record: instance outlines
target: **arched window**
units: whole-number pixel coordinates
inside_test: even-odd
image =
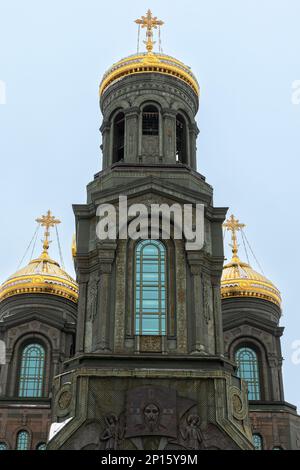
[[[0,451],[4,450],[8,450],[8,447],[6,443],[4,442],[0,442]]]
[[[237,372],[238,376],[246,381],[248,385],[248,400],[260,400],[261,393],[260,390],[259,365],[257,356],[256,352],[252,349],[248,347],[243,347],[237,350],[235,357],[238,366],[238,370]]]
[[[41,397],[43,393],[44,380],[45,358],[45,351],[42,345],[38,344],[28,344],[23,350],[21,355],[21,359],[19,377],[19,397]]]
[[[135,331],[136,335],[166,335],[166,296],[167,292],[166,277],[166,250],[164,244],[157,240],[145,240],[138,243],[136,247],[135,274]]]
[[[253,434],[253,442],[255,450],[263,450],[263,440],[260,434]]]
[[[159,114],[158,110],[155,106],[151,105],[148,105],[150,106],[146,106],[143,110],[142,118],[142,131],[143,135],[154,136],[158,136],[159,134]]]
[[[115,118],[114,117],[113,132],[113,163],[115,163],[124,159],[125,134],[125,116],[123,112],[119,112]]]
[[[28,432],[23,430],[24,431],[20,431],[17,435],[17,442],[16,449],[19,450],[28,450],[29,446],[29,434]]]
[[[187,133],[186,122],[183,116],[179,114],[176,117],[176,161],[180,162],[181,163],[187,163]]]
[[[36,448],[36,450],[46,450],[46,443],[42,442],[38,444]]]

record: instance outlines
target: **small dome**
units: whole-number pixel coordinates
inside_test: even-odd
[[[241,261],[238,254],[237,232],[242,231],[245,225],[240,223],[232,214],[231,216],[223,225],[224,229],[231,231],[232,244],[230,245],[232,248],[232,258],[230,262],[224,266],[221,281],[221,295],[222,299],[237,297],[252,297],[263,299],[274,303],[280,307],[281,305],[281,296],[279,291],[272,282],[267,279],[264,275],[258,273],[248,264]]]
[[[241,261],[237,256],[231,260],[231,262],[224,266],[221,281],[221,297],[224,299],[235,297],[251,297],[260,298],[274,303],[280,307],[281,305],[281,298],[279,290],[274,285],[274,284],[261,274],[252,269],[250,265]]]
[[[78,299],[78,286],[71,276],[66,273],[60,266],[58,263],[50,258],[47,253],[43,253],[40,257],[32,261],[26,266],[19,270],[5,281],[0,288],[0,302],[9,297],[21,294],[50,294],[66,298],[76,303]]]
[[[146,52],[132,55],[121,60],[113,65],[104,75],[100,85],[99,93],[101,95],[107,90],[109,86],[127,76],[136,74],[155,73],[172,76],[187,83],[198,96],[200,92],[199,85],[196,78],[189,67],[173,57],[160,53]]]
[[[50,258],[48,253],[49,245],[49,229],[61,222],[53,216],[49,210],[47,214],[36,220],[41,226],[45,227],[43,246],[43,251],[39,258],[33,260],[27,265],[8,278],[0,287],[0,302],[10,297],[22,294],[47,294],[54,295],[68,299],[75,303],[78,301],[78,286],[74,279],[62,269],[58,263]]]

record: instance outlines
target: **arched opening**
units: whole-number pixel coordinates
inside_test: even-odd
[[[46,450],[46,443],[42,442],[40,443],[36,446],[36,450]]]
[[[187,164],[187,127],[186,122],[184,118],[181,114],[177,114],[176,119],[176,161],[182,163]]]
[[[119,112],[114,119],[113,126],[113,163],[116,163],[120,161],[124,160],[125,137],[125,116],[123,112]]]
[[[16,450],[23,450],[21,451],[28,450],[29,448],[29,440],[30,442],[29,434],[27,431],[23,430],[21,431],[19,431],[17,435]]]
[[[162,336],[166,334],[167,298],[167,283],[166,260],[166,249],[163,243],[158,240],[143,240],[137,244],[135,252],[135,330],[136,335]]]
[[[260,372],[259,363],[257,354],[254,349],[247,346],[242,346],[236,351],[235,356],[235,360],[238,366],[237,373],[239,377],[247,382],[248,386],[248,400],[261,400],[261,393]]]
[[[0,444],[0,451],[3,450],[8,450],[8,446],[5,442],[1,441]]]
[[[253,443],[255,450],[263,450],[263,440],[261,435],[256,433],[252,435]]]
[[[154,106],[152,105],[148,105],[143,108],[142,119],[142,131],[143,135],[150,136],[158,136],[159,134],[159,113],[158,109]]]
[[[46,356],[44,347],[38,343],[29,343],[23,348],[21,353],[19,371],[18,394],[19,397],[28,397],[35,398],[42,397],[44,392],[45,364],[45,360]]]

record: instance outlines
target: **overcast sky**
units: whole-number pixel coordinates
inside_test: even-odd
[[[300,365],[292,362],[293,343],[300,340],[299,283],[300,256],[299,251],[299,213],[300,104],[292,103],[292,84],[300,78],[300,2],[296,0],[171,0],[115,0],[111,2],[96,0],[25,0],[0,0],[0,117],[1,197],[2,202],[0,242],[0,277],[3,282],[17,267],[35,230],[35,218],[50,208],[63,222],[59,229],[65,263],[68,271],[72,273],[71,242],[74,226],[72,203],[85,203],[85,187],[101,167],[100,138],[99,130],[101,119],[98,102],[98,85],[105,70],[115,61],[136,51],[137,29],[133,20],[146,13],[147,8],[166,22],[162,32],[163,52],[174,56],[191,66],[201,85],[201,102],[197,120],[201,132],[198,142],[198,169],[215,189],[215,205],[227,207],[247,225],[246,234],[265,273],[280,289],[283,297],[283,316],[281,324],[286,327],[283,343],[285,390],[286,400],[300,406]],[[58,259],[58,248],[53,242],[52,255]],[[2,93],[5,86],[6,100]]]

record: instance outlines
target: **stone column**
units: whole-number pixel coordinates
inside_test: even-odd
[[[114,291],[115,286],[112,277],[112,272],[113,264],[115,259],[116,243],[106,241],[102,243],[98,243],[99,277],[97,308],[97,314],[94,322],[93,345],[93,350],[100,351],[108,353],[112,351],[112,347],[110,339],[111,335],[111,328],[113,311]]]
[[[86,309],[87,291],[88,275],[80,275],[80,273],[78,277],[79,287],[79,295],[77,315],[76,341],[76,353],[79,354],[84,352],[85,327],[86,315]]]
[[[163,112],[163,131],[162,135],[163,139],[164,159],[164,163],[169,163],[176,164],[176,111],[168,110]]]
[[[103,169],[104,169],[112,165],[112,157],[111,134],[111,123],[108,121],[103,121],[101,128],[100,126],[100,131],[102,135],[102,142],[103,164]]]
[[[138,138],[139,116],[139,108],[131,108],[125,111],[125,156],[124,161],[130,163],[138,163]]]
[[[192,124],[189,128],[189,148],[190,154],[189,158],[190,162],[190,166],[195,170],[197,169],[197,165],[196,154],[197,153],[196,142],[199,132],[198,128],[196,124]]]
[[[224,350],[223,327],[222,317],[221,304],[221,291],[220,280],[212,278],[213,300],[213,313],[214,317],[215,335],[215,354],[224,356]]]
[[[202,270],[201,267],[201,261],[199,258],[199,253],[193,252],[188,252],[187,256],[190,268],[192,285],[191,311],[189,313],[191,317],[189,322],[191,326],[191,330],[193,334],[192,343],[189,341],[191,345],[191,352],[194,354],[205,354],[207,349],[206,345],[207,343],[207,328],[205,324],[203,308],[203,285],[201,275]]]

